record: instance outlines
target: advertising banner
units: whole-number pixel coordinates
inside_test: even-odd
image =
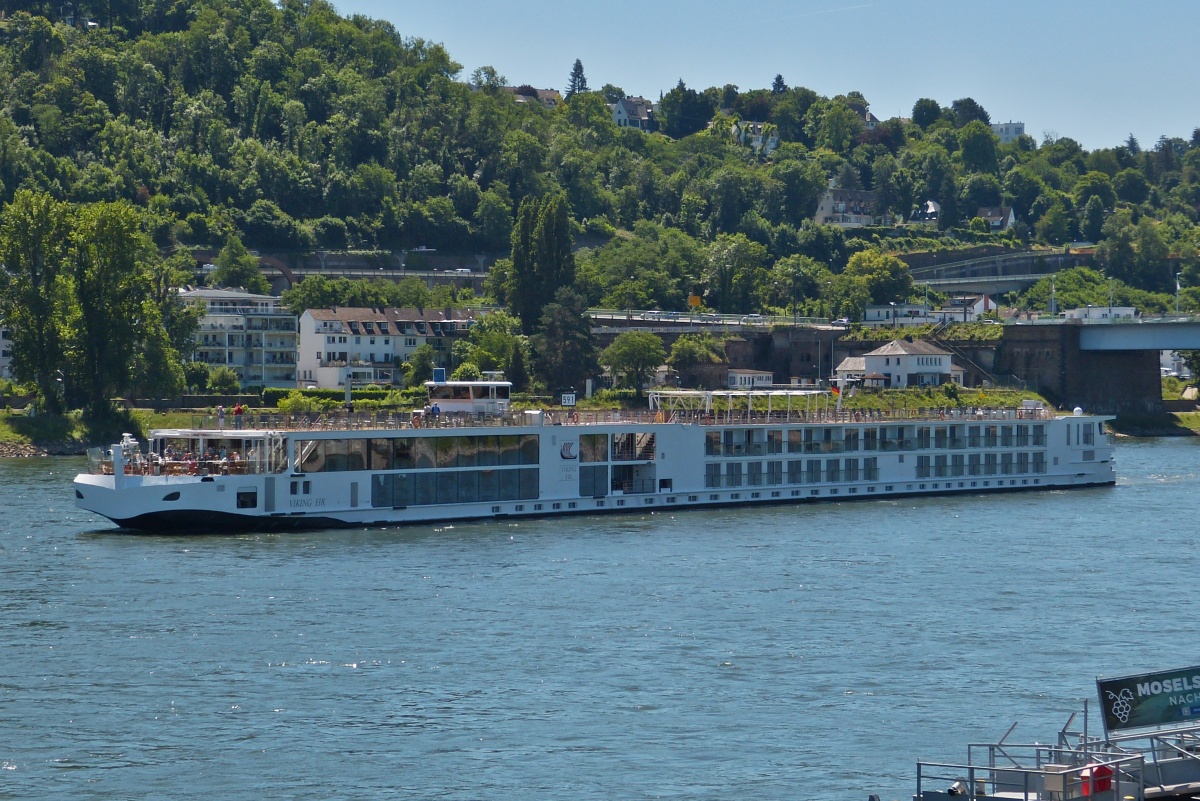
[[[1112,678],[1097,678],[1097,685],[1106,731],[1111,732],[1128,729],[1187,724],[1200,724],[1200,666],[1169,671]]]

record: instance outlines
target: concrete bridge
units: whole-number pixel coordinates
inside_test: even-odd
[[[938,291],[952,293],[998,294],[1024,289],[1047,275],[1086,263],[1087,256],[1062,252],[1035,252],[1004,254],[911,269],[914,283],[925,284]]]
[[[1134,322],[1086,323],[1080,327],[1079,338],[1081,350],[1107,351],[1166,350],[1191,350],[1200,349],[1200,318],[1182,316],[1178,317],[1144,318]]]

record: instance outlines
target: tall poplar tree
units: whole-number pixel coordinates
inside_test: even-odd
[[[12,369],[18,380],[36,384],[43,406],[52,413],[59,413],[63,407],[59,381],[66,366],[64,347],[66,320],[71,298],[67,261],[69,249],[70,209],[68,204],[56,201],[49,194],[20,190],[5,209],[0,224],[0,261],[3,265],[3,290],[0,294],[0,312],[10,333],[12,345]]]
[[[527,198],[521,203],[512,235],[512,265],[506,290],[510,309],[521,321],[522,333],[530,335],[536,330],[543,308],[552,301],[557,290],[572,284],[575,277],[575,265],[572,250],[572,237],[566,201],[560,194],[539,201],[536,197]]]

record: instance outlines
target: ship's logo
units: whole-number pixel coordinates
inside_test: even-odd
[[[563,442],[560,451],[560,455],[563,460],[573,460],[577,459],[577,455],[575,451],[576,445],[575,441]]]
[[[1132,710],[1132,702],[1134,698],[1132,691],[1128,688],[1123,688],[1119,694],[1111,691],[1105,691],[1112,702],[1110,709],[1112,715],[1118,719],[1122,723],[1127,723]]]

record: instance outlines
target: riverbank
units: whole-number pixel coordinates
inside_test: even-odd
[[[1200,414],[1192,412],[1168,413],[1160,415],[1122,415],[1110,423],[1110,429],[1120,436],[1137,437],[1190,437],[1200,435]]]

